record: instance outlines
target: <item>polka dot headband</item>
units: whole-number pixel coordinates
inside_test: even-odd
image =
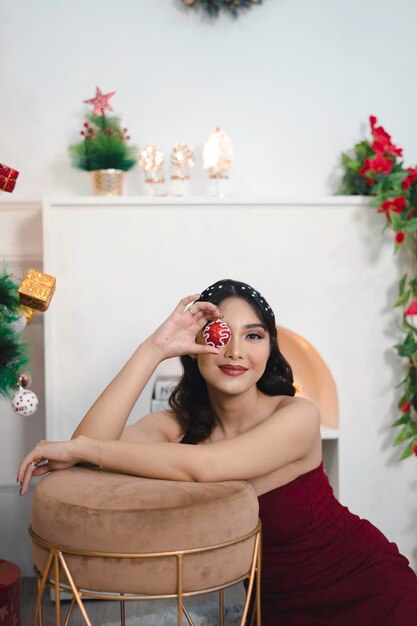
[[[233,284],[236,290],[238,296],[240,291],[245,296],[249,295],[255,299],[260,307],[272,320],[275,325],[275,316],[273,311],[263,296],[257,291],[247,284],[235,281]],[[200,300],[206,300],[213,296],[213,294],[217,293],[224,288],[222,281],[220,281],[205,289],[200,295]]]

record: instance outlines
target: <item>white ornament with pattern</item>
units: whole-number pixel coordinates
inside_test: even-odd
[[[37,409],[38,403],[38,399],[35,393],[31,390],[20,387],[18,392],[14,395],[11,401],[12,408],[15,412],[24,416],[29,416],[35,413]]]

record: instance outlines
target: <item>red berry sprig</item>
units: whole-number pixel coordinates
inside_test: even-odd
[[[94,139],[95,135],[95,132],[88,122],[84,122],[83,126],[85,130],[80,131],[80,135],[84,136],[86,141]]]

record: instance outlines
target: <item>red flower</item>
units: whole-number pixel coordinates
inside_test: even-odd
[[[370,116],[369,120],[370,122],[371,130],[374,140],[371,147],[376,153],[387,154],[402,156],[402,149],[395,146],[391,141],[391,137],[385,130],[382,126],[376,127],[377,119],[375,116]]]
[[[404,316],[408,316],[417,315],[417,300],[412,300],[409,306],[405,312],[404,311]]]
[[[411,185],[417,180],[417,172],[416,168],[411,167],[406,169],[409,173],[409,177],[408,175],[402,182],[402,187],[404,190],[408,190]]]
[[[395,240],[397,244],[401,245],[403,242],[405,238],[405,234],[404,231],[400,231],[396,233]]]
[[[411,406],[411,402],[410,401],[408,402],[404,402],[400,405],[399,409],[400,407],[401,412],[406,413],[408,412]]]
[[[385,213],[386,217],[389,218],[389,212],[392,211],[396,213],[400,213],[405,207],[406,201],[405,196],[401,196],[392,198],[383,202],[381,206],[377,212],[381,212]]]
[[[384,158],[381,154],[377,154],[373,159],[368,160],[368,166],[370,170],[376,173],[382,173],[387,174],[391,172],[392,168],[392,160],[389,158]]]
[[[414,454],[417,456],[417,442],[413,447]]]
[[[369,159],[367,157],[364,161],[362,168],[359,171],[359,175],[363,176],[365,177],[367,173],[370,169],[369,163]]]
[[[362,168],[359,170],[358,174],[364,178],[368,184],[372,186],[372,185],[377,184],[376,183],[375,179],[370,176],[366,175],[369,174],[367,173],[372,171],[369,164],[370,164],[370,161],[367,157],[364,161]]]

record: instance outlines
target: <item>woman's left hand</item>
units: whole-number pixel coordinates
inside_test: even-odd
[[[28,490],[32,476],[40,476],[52,471],[60,469],[66,469],[72,467],[81,461],[77,456],[77,439],[66,441],[51,442],[42,440],[35,447],[21,462],[18,471],[17,480],[21,485],[21,495],[25,495]]]

